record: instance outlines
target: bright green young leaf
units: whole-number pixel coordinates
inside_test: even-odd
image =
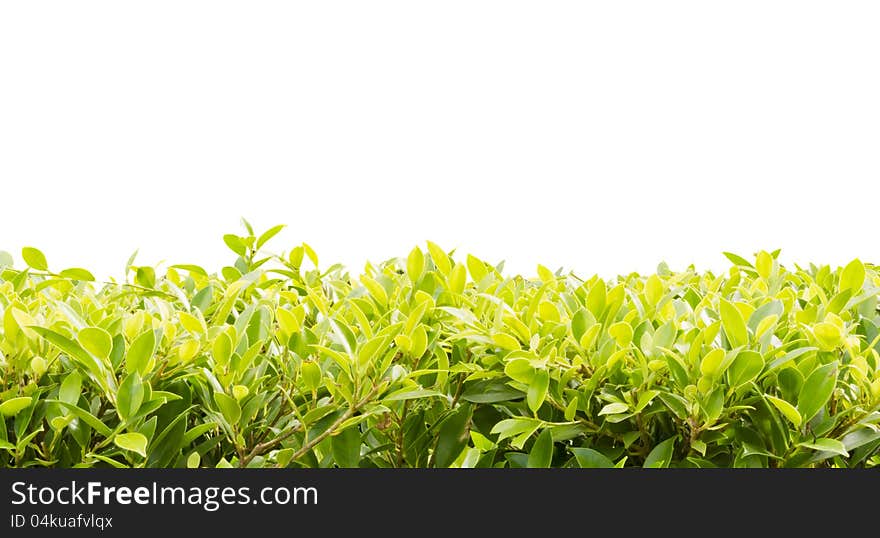
[[[448,275],[452,269],[451,261],[446,253],[436,244],[430,241],[427,241],[427,247],[432,260],[441,274],[444,275]]]
[[[519,343],[516,338],[508,334],[504,333],[497,333],[492,336],[492,339],[495,344],[503,349],[510,350],[517,350],[521,348]]]
[[[722,324],[725,333],[733,348],[748,344],[748,334],[746,325],[742,315],[739,310],[733,304],[723,298],[720,302],[720,312]]]
[[[803,420],[800,412],[795,407],[785,400],[768,395],[766,397],[796,428],[800,426]]]
[[[842,271],[840,276],[839,289],[842,292],[848,290],[854,294],[860,291],[866,278],[866,269],[860,260],[856,259],[848,264]]]
[[[770,254],[762,250],[757,255],[755,267],[759,275],[764,279],[769,279],[772,273],[774,260]]]
[[[125,357],[126,373],[131,373],[136,372],[143,376],[146,372],[151,358],[155,348],[155,335],[153,329],[148,329],[137,337],[132,343]]]
[[[147,437],[140,433],[123,433],[121,434],[117,434],[114,438],[114,443],[121,448],[128,451],[134,452],[145,458],[148,441]]]
[[[537,371],[527,391],[527,403],[529,408],[533,413],[537,413],[538,409],[543,405],[546,397],[549,385],[549,371],[541,369]]]
[[[467,267],[474,282],[480,282],[488,273],[484,262],[469,254],[466,259]]]
[[[240,256],[244,256],[246,254],[247,248],[241,238],[233,234],[227,234],[223,236],[224,242],[232,251]]]
[[[617,402],[615,403],[610,403],[606,405],[600,410],[599,415],[611,415],[616,414],[625,413],[629,410],[629,406],[624,403]]]
[[[22,258],[29,267],[41,271],[48,271],[48,266],[45,255],[38,249],[31,247],[22,247]]]
[[[716,348],[709,352],[702,360],[700,364],[700,371],[703,376],[712,377],[720,375],[720,367],[725,358],[726,354],[724,350]]]
[[[14,416],[29,406],[30,406],[34,399],[30,397],[15,397],[1,402],[0,405],[0,414],[5,417]]]
[[[221,392],[214,392],[214,400],[228,424],[233,425],[237,424],[241,417],[242,410],[237,401],[233,397]]]
[[[843,334],[840,328],[835,324],[828,322],[820,322],[813,327],[813,331],[820,346],[820,348],[826,351],[831,351],[840,345],[843,341]]]
[[[82,383],[82,378],[78,371],[75,370],[66,375],[61,384],[59,391],[59,399],[72,405],[76,405],[81,393]]]
[[[533,433],[542,425],[540,420],[521,417],[518,418],[506,419],[495,424],[490,433],[499,435],[499,441],[525,433]]]
[[[528,359],[522,358],[514,358],[508,362],[504,369],[505,374],[512,379],[523,384],[531,384],[535,377],[535,370]]]
[[[92,273],[85,269],[79,268],[69,268],[61,271],[59,274],[62,277],[80,281],[89,282],[95,281],[95,278]]]
[[[417,245],[411,251],[407,259],[407,273],[411,281],[415,282],[419,280],[424,270],[424,255]]]
[[[109,357],[112,347],[112,338],[108,332],[100,328],[94,327],[87,327],[79,331],[77,338],[82,347],[94,356],[101,361],[105,360]]]
[[[282,230],[286,227],[283,224],[281,225],[277,225],[267,230],[257,239],[255,247],[257,249],[259,249]]]

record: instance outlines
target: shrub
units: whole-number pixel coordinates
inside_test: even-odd
[[[173,265],[164,270],[129,264],[125,283],[99,283],[84,269],[51,270],[41,251],[27,247],[21,254],[28,267],[16,269],[9,254],[0,253],[1,374],[0,466],[97,467],[611,467],[860,467],[880,464],[878,271],[856,260],[841,268],[818,266],[784,268],[775,253],[759,252],[753,262],[732,254],[729,272],[672,271],[662,263],[655,274],[584,278],[538,265],[536,278],[505,275],[502,269],[470,255],[458,261],[432,242],[402,258],[367,265],[359,277],[339,265],[321,266],[315,252],[305,243],[282,255],[264,254],[264,245],[281,227],[256,235],[246,222],[246,235],[223,237],[237,259],[215,275],[196,265]]]

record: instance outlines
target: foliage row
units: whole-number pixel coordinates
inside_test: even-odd
[[[195,265],[175,265],[161,271],[129,261],[125,283],[99,283],[84,269],[51,270],[42,251],[23,248],[24,267],[17,269],[10,254],[0,252],[0,466],[97,467],[625,467],[859,467],[880,465],[880,335],[877,303],[880,277],[875,267],[856,260],[841,268],[813,265],[788,269],[778,263],[778,252],[759,252],[751,261],[729,253],[732,264],[727,272],[672,271],[663,263],[653,275],[630,274],[607,280],[538,267],[536,277],[506,276],[502,269],[470,255],[459,260],[433,243],[352,275],[339,265],[324,267],[306,243],[280,255],[266,253],[265,245],[282,227],[257,235],[246,221],[244,235],[223,236],[236,261],[214,275]]]

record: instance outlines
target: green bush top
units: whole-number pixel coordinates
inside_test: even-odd
[[[264,245],[281,227],[256,235],[248,224],[245,235],[223,236],[237,259],[215,275],[196,265],[174,265],[162,270],[129,264],[126,283],[99,283],[84,269],[53,270],[40,250],[25,247],[21,255],[27,267],[16,268],[10,255],[0,252],[0,466],[97,467],[630,467],[858,467],[880,465],[878,271],[856,259],[843,268],[819,266],[784,268],[776,253],[760,252],[750,261],[729,253],[732,264],[726,273],[672,271],[662,264],[653,275],[630,274],[605,281],[537,266],[537,277],[513,276],[471,255],[458,259],[431,242],[404,257],[368,265],[355,277],[339,265],[324,266],[306,243],[278,256],[264,253]]]

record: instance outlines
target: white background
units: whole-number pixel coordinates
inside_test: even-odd
[[[877,203],[880,185],[880,2],[743,1],[645,2],[454,2],[202,2],[184,1],[114,2],[4,2],[0,8],[0,248],[18,254],[23,244],[42,248],[54,268],[85,266],[102,276],[120,276],[127,257],[140,247],[139,263],[200,263],[215,269],[233,261],[220,236],[238,230],[241,215],[262,229],[281,222],[291,225],[269,245],[280,252],[308,240],[326,264],[340,260],[359,273],[365,260],[403,255],[426,238],[531,275],[537,262],[587,275],[650,271],[663,259],[673,267],[726,268],[721,252],[783,248],[783,261],[841,264],[853,257],[880,261]]]

